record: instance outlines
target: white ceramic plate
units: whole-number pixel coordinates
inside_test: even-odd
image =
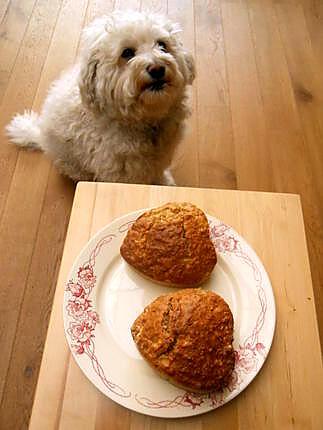
[[[206,395],[193,394],[177,388],[161,378],[151,369],[138,352],[131,336],[130,329],[133,322],[143,309],[159,295],[175,290],[155,284],[137,274],[123,261],[119,253],[120,246],[129,227],[143,210],[120,217],[102,229],[89,241],[75,261],[65,289],[63,309],[65,332],[71,350],[78,365],[93,384],[108,397],[127,408],[149,415],[163,417],[182,417],[200,414],[221,406],[239,394],[255,377],[261,368],[270,349],[273,337],[275,324],[275,305],[273,293],[268,276],[260,260],[250,246],[231,227],[208,215],[212,239],[217,249],[218,262],[209,281],[203,287],[219,293],[228,303],[234,316],[234,346],[236,353],[236,362],[230,385],[223,392]]]

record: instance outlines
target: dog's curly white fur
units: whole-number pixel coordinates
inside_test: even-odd
[[[180,138],[184,119],[188,114],[185,89],[194,79],[194,63],[191,55],[184,50],[178,36],[179,28],[166,18],[156,15],[131,12],[115,12],[110,15],[95,20],[83,33],[82,41],[83,45],[79,63],[53,84],[46,99],[40,115],[30,112],[15,116],[6,129],[11,141],[21,146],[41,149],[51,157],[61,172],[75,180],[90,180],[120,182],[173,184],[173,179],[168,169],[176,146]]]

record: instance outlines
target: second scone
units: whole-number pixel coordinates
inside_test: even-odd
[[[146,307],[133,324],[131,328],[132,335],[139,351],[151,366],[162,376],[174,384],[192,391],[203,392],[223,389],[229,382],[234,367],[235,357],[233,346],[233,316],[227,303],[216,293],[199,289],[186,289],[159,297]]]
[[[159,283],[177,287],[195,287],[204,282],[210,275],[217,261],[217,257],[214,246],[210,238],[208,221],[203,211],[189,203],[169,203],[163,206],[147,211],[138,218],[127,233],[120,250],[122,256],[128,263],[145,276]]]

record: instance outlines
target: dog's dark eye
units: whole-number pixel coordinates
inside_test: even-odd
[[[161,41],[157,41],[157,44],[161,51],[162,50],[163,52],[167,52],[167,46],[165,42]]]
[[[127,60],[129,60],[135,56],[135,50],[132,48],[127,48],[125,49],[124,49],[121,55],[121,57]]]

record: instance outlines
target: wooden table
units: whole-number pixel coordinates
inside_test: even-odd
[[[108,184],[80,183],[77,188],[64,251],[32,413],[30,429],[48,430],[57,428],[69,430],[94,429],[98,430],[185,429],[189,430],[276,429],[323,429],[323,376],[321,354],[300,200],[296,195],[186,188]],[[137,209],[176,200],[181,201],[190,201],[234,227],[254,248],[262,260],[270,276],[275,294],[277,310],[277,326],[271,351],[263,368],[252,384],[235,399],[219,409],[203,415],[178,420],[153,418],[129,411],[104,396],[89,382],[75,363],[65,339],[62,320],[62,304],[64,284],[73,261],[82,247],[95,232],[116,217]]]

